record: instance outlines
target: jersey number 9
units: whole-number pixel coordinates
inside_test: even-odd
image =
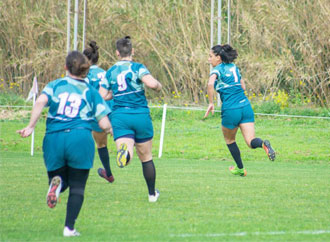
[[[125,77],[125,74],[122,73],[117,76],[118,91],[123,91],[127,89],[127,85]]]

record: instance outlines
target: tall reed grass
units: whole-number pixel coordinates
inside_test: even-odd
[[[239,56],[236,62],[247,84],[248,92],[266,96],[279,90],[284,90],[291,95],[299,93],[323,106],[330,107],[330,68],[329,61],[330,39],[330,3],[326,0],[276,0],[261,0],[257,1],[241,0],[232,0],[231,44],[238,50]],[[100,65],[106,69],[116,61],[115,48],[115,41],[126,35],[131,35],[135,49],[135,60],[144,63],[155,77],[164,84],[163,96],[167,99],[174,93],[191,102],[206,102],[205,91],[210,67],[207,62],[210,39],[210,0],[137,0],[115,1],[89,0],[87,16],[87,40],[96,40],[101,49]],[[67,1],[37,0],[8,0],[0,2],[0,78],[4,80],[3,90],[9,90],[11,83],[16,83],[15,92],[26,95],[31,85],[33,75],[37,75],[41,86],[65,73],[63,66],[66,53],[66,27]],[[222,36],[226,36],[227,17],[226,13],[227,1],[223,1]],[[82,1],[80,1],[80,21],[79,32],[82,37]],[[81,38],[78,48],[82,49]],[[226,44],[226,38],[221,41]]]

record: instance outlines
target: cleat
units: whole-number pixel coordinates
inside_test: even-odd
[[[268,140],[264,140],[263,145],[263,147],[267,154],[270,160],[273,161],[275,160],[276,156],[275,152],[271,146],[269,141]]]
[[[61,189],[62,185],[62,181],[60,176],[56,176],[52,178],[47,195],[47,203],[48,207],[53,208],[54,208],[59,200],[59,196]]]
[[[109,182],[112,183],[114,182],[114,178],[113,175],[112,175],[108,177],[105,170],[101,168],[99,168],[98,171],[99,176],[103,178]]]
[[[121,168],[122,168],[127,165],[128,165],[129,162],[127,160],[128,153],[127,146],[125,143],[122,143],[120,146],[118,151],[117,152],[117,165]]]
[[[63,236],[68,237],[76,236],[80,236],[81,234],[75,230],[76,229],[71,230],[67,227],[65,227],[63,232]]]
[[[230,172],[234,175],[245,176],[247,175],[247,173],[246,169],[242,168],[243,169],[239,169],[236,165],[234,166],[230,166],[229,168]]]
[[[159,191],[156,189],[155,190],[155,195],[149,195],[149,202],[155,202],[159,199],[158,198],[160,195]]]

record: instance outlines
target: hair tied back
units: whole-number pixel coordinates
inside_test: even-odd
[[[96,43],[96,41],[91,41],[89,44],[90,47],[92,48],[93,52],[97,51],[99,48]]]

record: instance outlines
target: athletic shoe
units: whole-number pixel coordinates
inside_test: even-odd
[[[149,202],[156,202],[160,194],[158,190],[156,188],[155,190],[155,195],[149,195]]]
[[[106,173],[105,169],[99,168],[98,171],[99,176],[105,179],[109,182],[112,183],[114,182],[114,178],[113,175],[112,175],[108,177]]]
[[[117,165],[121,168],[122,168],[128,164],[127,159],[128,154],[127,145],[124,143],[123,142],[120,146],[118,151],[117,152]]]
[[[80,236],[81,234],[75,230],[76,229],[71,230],[67,227],[65,227],[63,232],[63,236],[68,237],[76,236]]]
[[[234,166],[230,166],[229,168],[230,172],[234,175],[246,176],[247,174],[247,173],[246,169],[242,168],[243,169],[239,169],[236,165]]]
[[[56,205],[58,201],[60,192],[61,190],[62,185],[62,181],[60,176],[56,176],[52,178],[47,195],[47,204],[50,208],[54,208]]]
[[[271,146],[269,141],[268,140],[264,140],[263,145],[263,147],[266,152],[268,156],[271,161],[274,161],[276,156],[275,152]]]

